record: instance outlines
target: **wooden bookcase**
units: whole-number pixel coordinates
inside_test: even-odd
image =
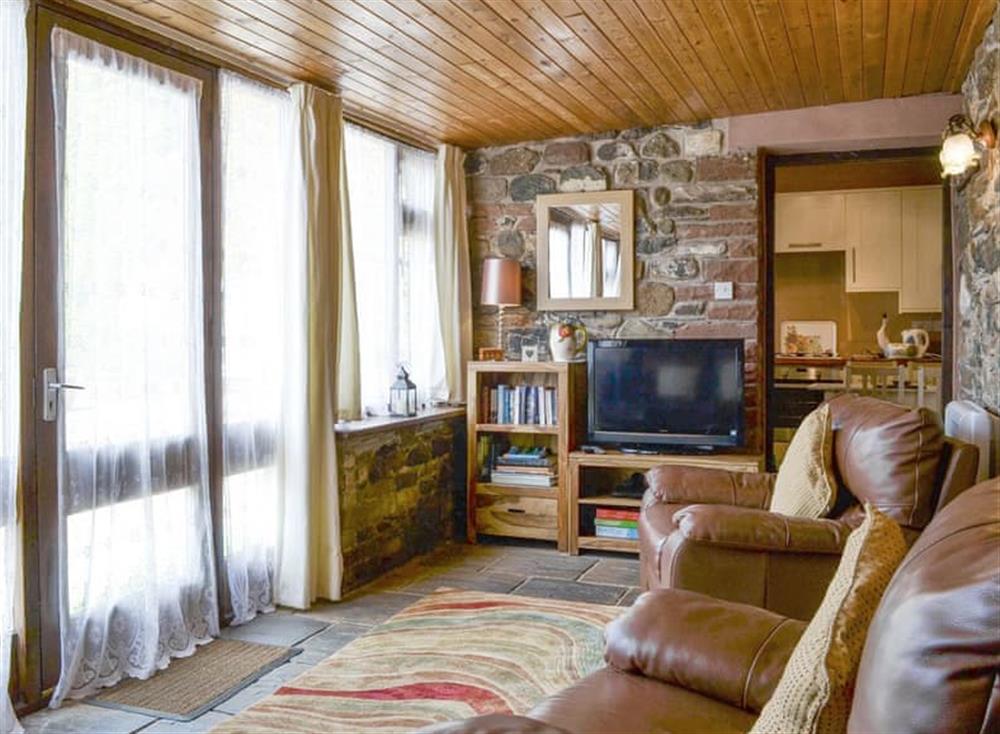
[[[479,534],[555,541],[560,550],[567,550],[568,532],[566,520],[568,463],[569,455],[585,434],[586,365],[581,363],[485,362],[475,361],[468,364],[468,442],[467,535],[469,542],[475,542]],[[546,446],[557,458],[557,484],[549,488],[518,487],[495,484],[479,480],[480,466],[478,447],[480,436],[521,446]],[[513,385],[540,385],[556,388],[556,425],[506,425],[487,422],[489,415],[481,415],[483,393],[500,384]]]
[[[570,452],[568,460],[567,485],[567,535],[566,550],[573,555],[579,554],[580,549],[624,552],[638,554],[640,544],[635,540],[598,537],[592,533],[593,515],[597,507],[640,509],[641,499],[612,496],[608,486],[628,472],[642,473],[654,467],[664,465],[680,465],[722,469],[733,471],[759,472],[763,465],[763,455],[747,454],[686,455],[634,454],[609,450],[603,453]],[[588,477],[589,469],[604,473],[602,477]]]

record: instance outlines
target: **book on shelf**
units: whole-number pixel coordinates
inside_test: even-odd
[[[595,521],[595,526],[614,527],[637,528],[637,520],[625,519],[615,519],[597,518]]]
[[[521,473],[508,471],[509,472],[494,470],[491,474],[491,483],[499,485],[503,485],[525,487],[540,487],[545,488],[557,485],[557,479],[556,475],[525,474]]]
[[[601,525],[595,525],[595,536],[605,538],[619,539],[638,540],[638,528],[630,528]]]
[[[484,423],[500,425],[536,425],[553,426],[557,425],[558,402],[555,388],[541,385],[510,385],[502,384],[483,392],[480,398],[480,411]]]
[[[602,507],[598,507],[596,511],[596,518],[599,520],[619,520],[637,522],[640,514],[638,510],[626,509],[618,509]]]

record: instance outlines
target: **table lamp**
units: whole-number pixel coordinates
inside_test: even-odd
[[[503,359],[503,336],[504,308],[510,306],[519,306],[521,302],[521,271],[520,264],[517,260],[505,258],[488,258],[483,261],[482,271],[481,304],[498,306],[498,342],[497,349],[481,350],[480,359]]]

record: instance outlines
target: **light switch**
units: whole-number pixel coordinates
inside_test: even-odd
[[[714,294],[715,300],[733,300],[733,282],[715,282],[714,287]]]

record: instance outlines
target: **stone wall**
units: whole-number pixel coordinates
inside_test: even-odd
[[[514,257],[522,262],[524,287],[523,307],[507,310],[507,356],[518,360],[523,340],[537,341],[547,353],[547,329],[554,321],[568,318],[582,322],[594,337],[725,337],[746,339],[747,351],[746,395],[748,446],[759,449],[762,443],[758,407],[763,399],[758,381],[759,254],[756,160],[752,154],[725,155],[723,129],[707,124],[699,126],[665,126],[479,149],[467,155],[474,304],[478,304],[481,261],[488,256]],[[632,311],[545,313],[535,310],[536,222],[534,199],[537,194],[629,188],[636,192],[636,308]],[[476,306],[475,347],[496,344],[496,309]],[[734,300],[717,301],[713,299],[715,281],[734,282]]]
[[[955,320],[956,398],[971,400],[1000,415],[1000,149],[995,148],[985,154],[979,169],[965,182],[959,180],[954,183],[953,222],[957,300]],[[976,126],[987,118],[1000,128],[1000,5],[974,57],[962,89],[966,102],[966,113]]]
[[[464,498],[464,475],[465,437],[463,417],[430,421],[416,425],[354,433],[341,433],[337,437],[342,545],[344,564],[343,593],[349,592],[415,556],[429,551],[438,544],[451,539],[456,528],[464,532]]]

